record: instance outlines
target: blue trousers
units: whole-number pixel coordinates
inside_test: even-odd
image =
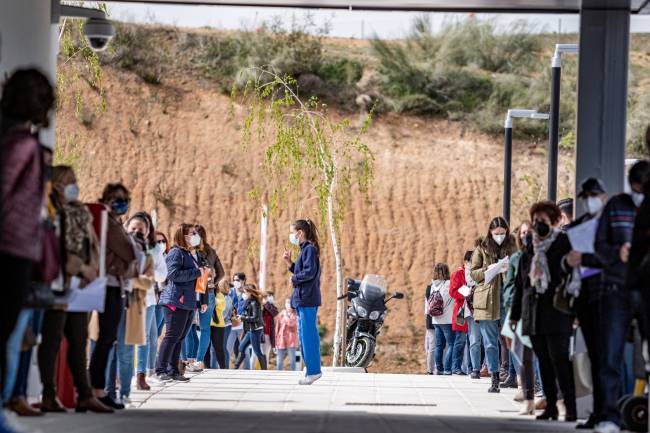
[[[434,325],[435,331],[435,346],[434,353],[436,369],[438,373],[444,372],[450,374],[452,373],[452,369],[453,349],[455,341],[455,333],[453,332],[451,324],[439,325]],[[446,354],[444,354],[446,346],[447,350]],[[444,355],[444,364],[443,361],[443,353]]]
[[[451,367],[453,373],[457,373],[462,371],[464,355],[466,340],[466,334],[458,331],[453,331],[454,337],[453,354]]]
[[[213,311],[215,310],[216,301],[214,293],[210,290],[209,295],[208,308],[205,313],[199,313],[200,335],[197,348],[196,361],[203,362],[206,354],[210,345],[211,332],[210,325]]]
[[[289,359],[290,370],[295,372],[296,368],[296,348],[288,348],[284,349],[277,349],[277,371],[284,371],[284,360],[287,355]]]
[[[120,380],[120,397],[128,397],[130,394],[132,379],[134,375],[134,367],[135,345],[125,345],[125,333],[126,311],[123,311],[118,330],[116,343],[111,350],[106,375],[106,391],[112,398],[116,398],[116,381],[118,373]]]
[[[25,332],[32,318],[34,309],[22,309],[19,315],[13,331],[6,345],[6,353],[4,354],[6,358],[6,367],[4,385],[2,392],[2,400],[7,402],[12,395],[18,372],[20,366],[21,350],[22,343]]]
[[[161,335],[165,325],[164,320],[164,310],[162,309],[167,308],[161,305],[156,305],[155,310],[156,324],[159,336]]]
[[[181,359],[186,360],[192,359],[196,359],[198,349],[199,339],[197,335],[197,326],[192,323],[187,334],[183,340],[182,344]]]
[[[158,327],[156,321],[156,311],[157,305],[147,307],[146,312],[145,321],[146,345],[138,346],[137,351],[137,373],[146,373],[155,369],[155,364],[157,352],[158,336]]]
[[[255,354],[258,359],[262,359],[263,355],[261,348],[261,341],[263,334],[263,329],[258,330],[252,330],[246,333],[240,344],[239,349],[240,353],[245,353],[249,345],[252,345],[253,350]]]
[[[318,307],[300,307],[297,309],[299,324],[299,338],[301,345],[302,356],[306,367],[306,375],[310,376],[313,375],[321,374],[321,364],[320,341],[320,337],[318,333],[317,322],[317,315]]]
[[[480,320],[478,323],[482,338],[486,356],[489,374],[499,372],[500,368],[499,345],[499,320]]]
[[[229,369],[230,367],[230,353],[228,349],[228,342],[232,328],[232,325],[227,325],[224,329],[224,350],[225,366],[220,366],[221,369]],[[216,356],[214,356],[214,359],[216,359]]]
[[[469,348],[471,370],[476,371],[481,371],[481,332],[478,323],[476,323],[472,317],[466,319],[468,324]]]

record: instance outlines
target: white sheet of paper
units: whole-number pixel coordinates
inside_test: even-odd
[[[97,311],[101,313],[104,311],[104,307],[107,279],[106,277],[99,277],[82,289],[79,289],[79,278],[72,278],[67,310],[65,311],[72,312],[86,312]]]
[[[504,257],[504,258],[493,264],[489,266],[485,273],[485,282],[486,284],[493,280],[497,275],[504,272],[503,270],[509,262],[509,257]]]
[[[594,245],[598,224],[598,219],[594,218],[566,231],[573,249],[582,253],[594,253]]]
[[[470,289],[467,285],[463,285],[462,287],[458,289],[458,291],[462,296],[467,297],[471,294],[471,287]]]

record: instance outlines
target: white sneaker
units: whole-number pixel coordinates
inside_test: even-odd
[[[186,367],[186,371],[196,373],[201,372],[203,371],[202,364],[203,363],[197,362],[193,362],[195,363],[188,364]]]
[[[620,433],[620,427],[614,423],[610,421],[605,421],[597,424],[594,430],[595,433]]]
[[[312,384],[322,377],[322,373],[318,373],[320,374],[312,375],[308,375],[304,377],[305,378],[299,380],[299,384],[302,385],[310,385]]]

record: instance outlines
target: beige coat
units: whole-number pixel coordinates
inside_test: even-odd
[[[474,320],[478,321],[485,320],[500,320],[501,291],[503,280],[505,274],[499,274],[487,284],[484,283],[485,277],[485,273],[489,265],[496,263],[499,258],[489,256],[483,244],[474,250],[472,257],[471,277],[477,284],[474,290],[473,301],[473,306],[474,310],[473,315]],[[515,244],[514,238],[511,243],[511,246]],[[509,251],[508,256],[514,252],[514,247],[513,251]]]
[[[146,344],[145,318],[146,314],[146,294],[148,290],[154,282],[153,259],[150,255],[147,255],[144,271],[140,277],[132,279],[133,285],[133,291],[129,295],[129,306],[126,311],[125,344],[130,345],[142,345]]]

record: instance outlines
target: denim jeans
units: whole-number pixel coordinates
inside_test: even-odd
[[[158,327],[156,321],[156,311],[157,305],[147,307],[146,311],[145,322],[146,341],[145,345],[138,346],[137,351],[137,374],[145,374],[149,371],[154,371],[156,358],[158,338]]]
[[[117,376],[119,373],[120,385],[120,397],[129,397],[131,388],[131,382],[134,375],[134,367],[135,345],[125,345],[125,332],[126,312],[123,312],[118,329],[117,337],[117,341],[111,350],[106,375],[106,391],[111,397],[116,398],[116,382]]]
[[[234,353],[238,353],[239,343],[243,338],[243,329],[232,330],[232,326],[230,333],[226,340],[227,352],[227,356],[229,360],[231,358],[235,359]],[[246,370],[250,369],[250,357],[248,353],[245,354],[245,359],[242,367]],[[235,346],[238,349],[235,352]]]
[[[224,329],[224,350],[225,366],[221,367],[223,369],[229,369],[230,367],[230,352],[228,349],[228,343],[230,336],[232,328],[232,325],[227,325]]]
[[[198,352],[199,339],[197,333],[198,327],[192,323],[187,334],[182,343],[181,359],[186,360],[192,359],[196,360],[197,350]],[[191,313],[194,315],[194,312]],[[192,318],[193,321],[193,315]]]
[[[465,349],[466,339],[466,333],[458,331],[454,331],[454,335],[453,338],[454,342],[453,349],[452,368],[452,372],[455,373],[462,372],[463,362]]]
[[[453,350],[455,339],[455,333],[453,332],[451,324],[445,325],[439,325],[435,325],[435,364],[437,372],[442,374],[442,372],[450,374],[452,373],[452,368]],[[446,346],[447,351],[444,357],[444,365],[443,362],[443,355]]]
[[[263,330],[252,330],[246,333],[240,344],[239,349],[240,353],[247,351],[249,345],[252,346],[254,352],[258,359],[262,359],[263,353],[261,347],[261,341],[263,333]]]
[[[158,334],[159,336],[162,335],[165,323],[164,322],[164,310],[162,309],[167,308],[161,305],[156,305],[155,308],[155,317]]]
[[[298,328],[303,360],[306,366],[306,376],[321,374],[321,364],[320,341],[320,337],[318,333],[317,322],[317,313],[318,307],[301,307],[297,308],[299,325]]]
[[[289,360],[290,371],[296,371],[296,348],[287,348],[285,349],[277,349],[277,371],[284,371],[284,365],[285,357],[288,356]]]
[[[12,397],[22,397],[27,398],[27,388],[33,350],[31,347],[21,353],[17,375],[12,395]],[[43,309],[34,309],[31,320],[27,327],[31,327],[33,335],[36,339],[40,335],[43,321],[44,311]]]
[[[598,307],[599,311],[596,336],[600,367],[598,377],[604,397],[604,403],[602,407],[603,414],[595,414],[600,421],[610,421],[620,425],[620,415],[617,403],[623,392],[622,368],[624,360],[624,350],[628,331],[631,320],[631,309],[626,291],[621,288],[614,286],[604,289],[600,299]]]
[[[208,307],[205,313],[199,313],[200,335],[196,356],[196,361],[203,362],[206,354],[210,346],[211,332],[210,325],[213,311],[215,310],[216,301],[214,292],[210,291],[208,294],[209,301],[208,302]]]
[[[471,367],[473,371],[479,371],[481,368],[481,335],[479,325],[475,322],[473,318],[467,318],[468,327],[469,343],[469,350]]]
[[[12,395],[16,379],[20,364],[22,341],[27,328],[33,315],[34,310],[25,308],[20,311],[15,327],[8,340],[6,346],[6,353],[4,354],[6,358],[6,367],[4,384],[2,392],[2,400],[7,402]]]
[[[499,320],[482,320],[478,322],[478,324],[480,330],[487,361],[488,369],[489,373],[494,373],[499,372],[500,368],[499,345]]]

